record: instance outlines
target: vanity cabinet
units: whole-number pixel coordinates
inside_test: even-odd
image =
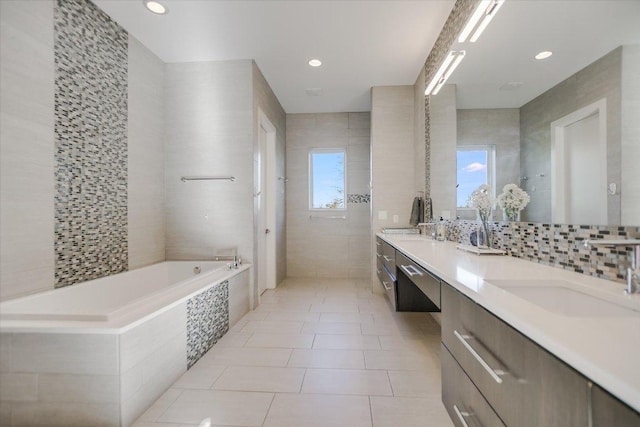
[[[384,289],[387,298],[394,312],[397,309],[396,286],[395,248],[378,237],[376,237],[376,272],[379,280]]]
[[[596,385],[593,385],[591,393],[592,427],[636,427],[640,426],[640,414],[627,406],[601,388]]]
[[[493,427],[504,427],[503,423],[496,413],[473,383],[465,373],[456,360],[443,344],[441,351],[442,377],[443,381],[442,400],[454,424],[458,427],[474,426]]]
[[[506,426],[544,426],[548,427],[587,426],[589,417],[588,398],[588,380],[486,310],[448,285],[442,284],[442,343]],[[455,376],[450,377],[443,371],[443,391],[456,386],[457,380]],[[450,414],[454,408],[446,407]]]

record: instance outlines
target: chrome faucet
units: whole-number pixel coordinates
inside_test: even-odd
[[[230,248],[232,249],[222,250],[220,252],[225,254],[218,254],[214,255],[213,260],[216,261],[232,261],[228,264],[229,270],[234,269],[238,269],[241,264],[242,266],[242,261],[241,257],[237,253],[237,248]]]
[[[627,240],[621,239],[619,240],[585,240],[584,245],[585,247],[596,246],[607,246],[611,247],[620,246],[632,246],[632,251],[631,266],[627,270],[626,281],[627,279],[627,286],[624,293],[631,294],[635,294],[640,293],[640,239],[629,239]]]

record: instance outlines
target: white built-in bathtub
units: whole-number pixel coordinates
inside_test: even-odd
[[[11,300],[0,302],[0,369],[3,385],[0,419],[0,425],[94,426],[128,426],[205,352],[250,308],[250,277],[248,264],[230,270],[227,262],[187,261],[171,261],[63,288]]]

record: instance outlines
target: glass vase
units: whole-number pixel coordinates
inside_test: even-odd
[[[503,220],[506,222],[516,222],[520,221],[520,211],[510,210],[507,209],[503,209]]]

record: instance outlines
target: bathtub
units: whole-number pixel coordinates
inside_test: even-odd
[[[123,273],[29,296],[0,302],[0,371],[3,387],[0,403],[0,425],[15,426],[86,426],[90,425],[129,426],[178,378],[202,356],[250,307],[250,265],[244,265],[230,270],[227,262],[187,261],[169,261]]]

